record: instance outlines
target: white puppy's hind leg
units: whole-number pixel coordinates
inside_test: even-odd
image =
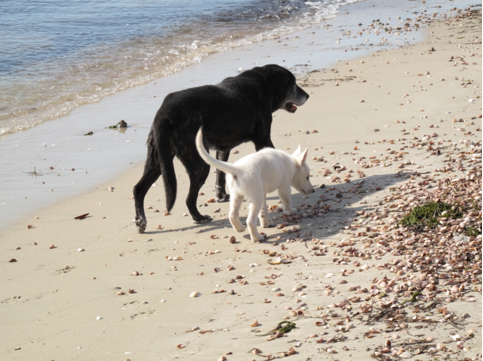
[[[247,218],[247,225],[250,235],[251,240],[254,242],[260,242],[264,240],[264,237],[258,232],[257,227],[257,215],[259,214],[262,205],[260,201],[261,200],[251,201],[249,208],[249,214]]]
[[[292,208],[291,195],[291,190],[290,186],[286,187],[281,187],[279,190],[279,195],[283,206],[284,214],[289,215],[290,215],[297,212],[296,208]]]
[[[230,222],[235,230],[238,232],[243,232],[245,229],[239,218],[239,211],[241,207],[241,205],[243,201],[243,197],[232,195],[231,199],[230,200],[230,209],[229,218]]]
[[[266,201],[266,194],[264,194],[263,199],[262,205],[261,209],[259,213],[259,220],[262,227],[265,228],[273,227],[275,225],[269,220],[268,207]]]

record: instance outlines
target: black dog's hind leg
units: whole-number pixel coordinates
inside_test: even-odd
[[[190,179],[190,185],[188,195],[186,199],[186,204],[193,219],[193,222],[197,224],[211,222],[212,217],[205,215],[201,215],[197,208],[197,200],[199,192],[208,177],[210,166],[203,161],[197,152],[196,148],[193,150],[189,149],[178,155],[178,157],[185,167],[186,170]]]
[[[215,186],[216,190],[216,197],[218,202],[225,202],[230,200],[229,196],[226,192],[226,186],[225,188],[226,182],[225,173],[217,169],[216,172],[216,182]],[[226,162],[228,161],[230,150],[217,150],[216,155],[216,159]]]
[[[146,162],[144,172],[139,182],[134,186],[133,191],[135,206],[136,216],[134,220],[138,229],[139,234],[145,231],[147,224],[147,222],[144,210],[144,200],[145,196],[152,185],[159,177],[161,173],[160,167],[158,163],[155,159],[147,159]]]

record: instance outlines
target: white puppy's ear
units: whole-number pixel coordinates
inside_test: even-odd
[[[300,144],[298,147],[292,155],[293,157],[297,157],[302,153],[301,150]]]
[[[302,153],[296,156],[296,158],[298,165],[301,165],[305,163],[306,161],[307,156],[308,152],[308,148],[306,148]]]

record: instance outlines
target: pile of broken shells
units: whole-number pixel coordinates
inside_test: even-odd
[[[482,186],[481,143],[465,143],[462,149],[442,148],[438,155],[447,157],[445,168],[431,174],[407,173],[399,176],[408,178],[396,187],[390,187],[390,194],[372,208],[358,212],[350,225],[346,225],[342,230],[348,237],[338,242],[332,242],[329,247],[297,225],[308,219],[325,216],[333,209],[323,201],[324,197],[314,205],[302,205],[302,215],[284,216],[283,231],[287,233],[287,242],[305,242],[311,255],[322,256],[332,252],[334,265],[341,265],[343,277],[351,274],[355,270],[343,268],[351,265],[363,272],[366,260],[387,260],[391,261],[377,265],[377,269],[395,276],[372,279],[368,285],[350,287],[354,295],[329,306],[331,313],[322,313],[322,323],[327,324],[336,310],[342,313],[335,313],[343,326],[337,330],[346,333],[357,321],[365,325],[373,326],[384,322],[385,329],[372,327],[363,336],[372,339],[377,333],[392,334],[392,339],[371,350],[371,357],[382,360],[408,358],[424,354],[438,356],[456,354],[459,350],[468,351],[465,341],[474,337],[474,329],[465,330],[465,320],[469,315],[455,312],[448,309],[447,305],[456,301],[476,302],[475,293],[481,293],[482,247],[482,203],[481,192]],[[456,206],[463,211],[462,217],[457,219],[441,217],[435,228],[423,227],[417,230],[402,226],[399,222],[417,206],[439,201]],[[406,335],[410,324],[427,326],[431,328],[450,323],[460,333],[452,336],[450,341],[436,343],[432,336],[399,340],[399,332]],[[304,255],[284,253],[282,248],[276,251],[264,251],[268,256],[284,259],[308,261]],[[293,318],[314,317],[313,313],[303,308],[291,312],[285,319]],[[343,342],[346,337],[339,333],[340,337],[315,340],[319,343]],[[360,181],[352,185],[347,193],[357,194],[363,185]],[[329,294],[333,291],[329,285],[325,294]]]

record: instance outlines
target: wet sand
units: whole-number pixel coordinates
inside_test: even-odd
[[[198,200],[203,213],[212,215],[215,221],[204,225],[193,225],[183,201],[189,184],[180,162],[175,163],[178,174],[178,200],[170,216],[164,216],[164,191],[160,180],[146,196],[148,232],[138,235],[131,221],[134,213],[131,189],[142,173],[142,164],[97,189],[42,210],[4,230],[0,236],[2,260],[1,280],[2,359],[21,360],[43,359],[116,360],[259,360],[276,358],[296,352],[291,358],[339,360],[413,358],[419,360],[481,358],[481,236],[464,235],[470,227],[481,229],[481,172],[481,13],[465,15],[429,25],[426,40],[414,46],[384,51],[313,72],[299,82],[312,98],[294,114],[276,112],[271,135],[276,148],[291,151],[299,145],[309,148],[309,163],[316,192],[308,198],[292,194],[299,216],[284,218],[281,213],[270,213],[277,227],[262,230],[269,236],[265,242],[253,245],[246,234],[237,234],[227,221],[228,203],[210,203],[214,195],[214,173],[210,174]],[[396,224],[415,206],[436,198],[452,198],[464,205],[465,225],[458,221],[421,234]],[[297,326],[269,342],[269,332],[284,320]],[[231,162],[253,151],[251,143],[239,147]],[[276,195],[268,195],[269,206],[279,205]],[[74,217],[89,213],[85,219],[75,221]],[[195,291],[200,297],[189,297]]]

